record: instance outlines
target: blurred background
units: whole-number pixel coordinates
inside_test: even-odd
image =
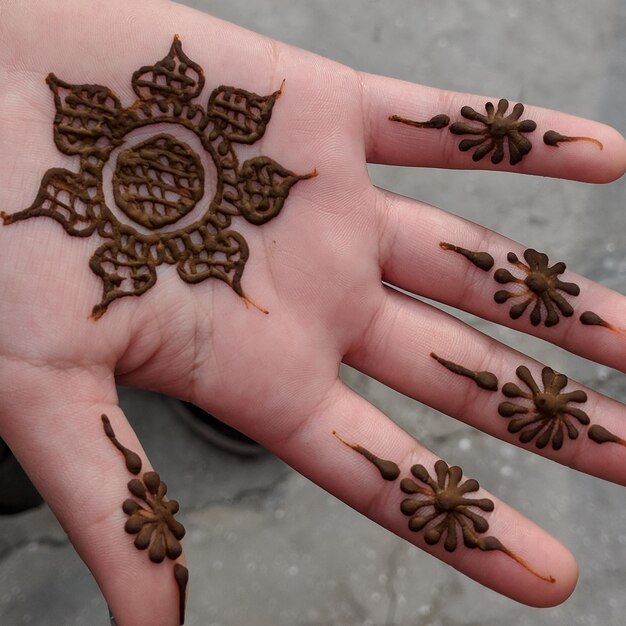
[[[548,530],[573,551],[582,571],[577,590],[564,605],[551,609],[534,610],[491,592],[373,524],[303,478],[270,454],[244,460],[216,449],[194,436],[175,416],[172,405],[157,395],[121,388],[121,402],[152,461],[182,506],[180,518],[189,531],[184,542],[191,574],[187,624],[205,626],[357,626],[610,626],[623,624],[626,609],[626,491],[505,444],[400,395],[347,367],[342,374],[347,382],[436,453],[460,465],[487,488]],[[455,0],[187,0],[188,5],[359,69],[438,87],[540,105],[603,121],[626,133],[626,4],[621,0],[530,0],[523,2],[480,0],[461,3]],[[567,262],[571,269],[626,294],[626,180],[602,186],[500,173],[423,170],[371,166],[373,183],[439,206]],[[0,516],[0,625],[93,626],[108,624],[106,606],[94,581],[45,505],[17,515]],[[454,312],[480,330],[527,353],[572,378],[626,402],[626,378],[611,369],[588,362],[552,346],[461,313]],[[558,241],[552,234],[556,226],[563,235]]]

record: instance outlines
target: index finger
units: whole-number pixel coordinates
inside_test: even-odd
[[[604,124],[501,97],[482,96],[435,89],[377,75],[361,73],[367,162],[391,165],[420,166],[459,169],[485,169],[533,174],[598,183],[610,182],[622,176],[626,170],[626,141],[618,131]]]

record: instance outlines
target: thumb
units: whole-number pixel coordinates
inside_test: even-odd
[[[187,580],[180,541],[185,529],[176,518],[179,503],[169,499],[166,485],[152,468],[132,429],[118,405],[113,374],[109,371],[69,368],[59,369],[23,364],[8,376],[3,376],[0,394],[0,432],[50,507],[81,557],[93,574],[110,607],[118,626],[170,626],[183,623]]]

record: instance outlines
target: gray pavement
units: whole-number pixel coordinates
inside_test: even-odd
[[[347,382],[437,453],[456,462],[493,492],[550,531],[573,551],[582,569],[577,591],[563,606],[541,610],[528,608],[487,590],[361,517],[271,456],[242,461],[204,445],[174,419],[169,405],[158,395],[121,389],[122,405],[154,463],[183,507],[181,519],[189,530],[184,542],[192,573],[187,623],[204,626],[352,625],[389,626],[617,626],[625,623],[626,601],[626,491],[572,471],[491,438],[396,393],[347,367],[342,374]],[[626,4],[621,0],[532,0],[527,2],[383,0],[196,0],[192,5],[265,34],[314,51],[357,68],[435,86],[540,104],[609,123],[626,133]],[[626,181],[601,186],[499,173],[434,171],[374,166],[370,173],[376,184],[434,204],[568,261],[569,267],[626,294]],[[0,521],[0,626],[94,626],[107,624],[106,608],[96,585],[49,511],[45,507]],[[457,314],[484,332],[532,355],[581,382],[626,402],[626,378],[614,371],[573,356],[547,344],[463,314]],[[563,236],[556,242],[552,234],[557,226]]]

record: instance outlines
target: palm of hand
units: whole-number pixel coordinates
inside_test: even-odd
[[[345,142],[332,157],[310,151],[308,159],[323,172],[324,194],[334,197],[331,207],[316,198],[320,188],[313,179],[286,198],[292,185],[309,176],[281,172],[273,189],[270,181],[260,191],[270,193],[281,187],[281,196],[273,202],[287,202],[289,214],[260,231],[257,226],[275,216],[279,210],[237,227],[249,243],[250,257],[236,280],[225,271],[224,280],[241,298],[214,279],[191,288],[177,278],[172,266],[153,268],[149,294],[143,295],[141,271],[129,266],[141,263],[127,254],[107,257],[109,271],[100,284],[88,270],[87,242],[95,249],[101,243],[64,240],[60,228],[33,222],[12,227],[46,229],[48,241],[58,239],[64,250],[52,266],[45,260],[49,253],[35,236],[30,247],[4,251],[16,266],[33,268],[35,276],[24,282],[17,273],[7,286],[13,308],[8,314],[23,318],[34,349],[33,358],[54,365],[82,367],[85,344],[91,343],[89,363],[106,371],[115,363],[115,372],[122,381],[146,386],[188,399],[217,412],[270,445],[272,429],[247,423],[260,415],[307,414],[322,400],[336,379],[338,364],[348,348],[359,340],[382,294],[377,256],[379,235],[374,208],[377,196],[358,160],[347,161],[344,153],[361,150],[357,81],[346,75],[337,90],[346,94],[340,106],[346,118],[355,121],[332,140]],[[78,195],[97,161],[105,204],[118,196],[104,187],[112,182],[105,161],[113,147],[106,118],[103,131],[88,138],[77,177],[84,177],[68,193],[61,176],[44,177],[38,199],[30,209],[6,214],[7,224],[44,215],[57,220],[69,234],[83,236],[96,231],[106,243],[111,226],[95,201],[86,211],[70,194]],[[71,97],[84,97],[85,89],[54,78],[50,81],[56,101],[55,139],[59,148],[71,156],[79,155],[85,120],[71,118]],[[183,141],[189,137],[188,111],[157,117],[159,108],[190,105],[190,96],[197,96],[203,84],[187,95],[159,99],[159,90],[145,86],[145,78],[141,87],[148,105],[156,109],[155,130],[144,128],[143,119],[134,125],[144,134],[160,132],[163,125]],[[190,62],[176,39],[167,58],[132,79],[134,87],[149,73],[156,84],[155,70],[168,61],[179,65],[181,54],[188,75]],[[51,334],[35,322],[44,307],[55,311],[56,332]],[[116,319],[132,310],[132,328],[122,333]],[[308,386],[310,406],[290,402]],[[218,211],[214,222],[224,221],[230,233],[234,230],[231,216]],[[128,235],[117,235],[112,245],[129,249]],[[261,114],[269,123],[277,91]],[[104,286],[102,303],[93,307],[93,293]],[[222,187],[229,170],[219,169],[217,184]],[[104,86],[91,99],[102,107]],[[14,334],[8,341],[22,347],[24,338]],[[331,128],[318,112],[319,127]],[[141,296],[117,301],[116,294]],[[6,354],[18,353],[18,347],[6,346]],[[289,132],[288,140],[298,142],[297,132]],[[323,138],[317,145],[328,148],[329,142]],[[148,231],[147,242],[159,236]],[[352,205],[355,197],[360,198],[358,210]],[[77,132],[71,121],[83,124]],[[110,91],[104,95],[111,101],[115,96]],[[121,214],[116,206],[113,219]],[[249,123],[255,132],[259,124]],[[265,401],[271,406],[259,410]],[[85,213],[100,215],[91,219]]]

